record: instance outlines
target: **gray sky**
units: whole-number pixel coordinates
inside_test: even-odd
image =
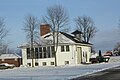
[[[35,16],[39,19],[44,15],[46,14],[46,8],[48,7],[56,4],[61,5],[66,9],[68,13],[70,18],[70,22],[69,26],[71,26],[73,30],[75,28],[74,19],[78,16],[84,16],[82,15],[90,16],[93,20],[98,30],[98,32],[95,37],[92,41],[93,42],[96,49],[97,50],[109,50],[113,49],[114,45],[118,42],[120,42],[120,38],[119,35],[120,30],[118,30],[118,25],[120,17],[120,9],[119,11],[120,5],[120,0],[0,0],[0,16],[5,18],[5,20],[6,26],[9,31],[9,34],[7,38],[6,37],[6,41],[12,42],[11,45],[14,48],[20,45],[21,44],[26,42],[25,33],[22,31],[24,18],[26,15],[31,14]]]

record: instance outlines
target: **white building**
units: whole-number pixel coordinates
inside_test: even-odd
[[[56,53],[57,63],[58,66],[63,65],[74,64],[89,63],[89,60],[91,52],[91,48],[92,44],[88,43],[86,43],[83,41],[82,40],[80,36],[81,36],[81,32],[77,31],[73,32],[72,34],[68,34],[63,32],[59,32],[59,36],[58,39],[59,43],[58,48]],[[34,53],[35,51],[34,56],[35,54],[34,61],[34,66],[54,66],[55,64],[55,60],[53,52],[54,51],[53,48],[54,50],[52,43],[52,41],[53,37],[51,32],[47,33],[43,33],[45,34],[43,36],[42,34],[42,39],[40,44],[36,43],[34,43]],[[22,58],[23,64],[24,66],[28,65],[30,66],[32,65],[32,61],[30,51],[30,45],[28,44],[21,46],[22,50]],[[46,29],[44,27],[45,30],[41,30],[44,32],[45,32]],[[45,27],[45,26],[46,25],[42,26]],[[74,36],[71,35],[74,34]]]

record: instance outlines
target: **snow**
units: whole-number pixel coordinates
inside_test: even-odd
[[[17,58],[21,58],[19,55],[15,54],[1,54],[0,59],[6,59]]]
[[[120,56],[114,56],[110,57],[109,63],[110,61],[110,63],[113,62],[120,62]]]
[[[65,66],[51,67],[36,67],[32,68],[30,67],[26,68],[28,67],[23,67],[11,69],[4,70],[0,70],[0,80],[66,80],[82,76],[88,74],[89,74],[100,71],[114,67],[119,66],[120,66],[120,62],[117,62],[113,63],[103,63],[99,64],[83,65],[69,65]]]

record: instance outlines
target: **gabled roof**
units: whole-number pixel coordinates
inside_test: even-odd
[[[62,34],[76,43],[80,43],[87,44],[93,45],[91,43],[87,43],[83,41],[81,42],[75,37],[71,35],[64,32],[59,32]]]
[[[82,43],[82,44],[88,44],[88,45],[92,45],[91,43],[87,43],[83,41],[82,42],[78,40],[76,37],[71,35],[72,35],[64,32],[59,32],[60,34],[63,34],[60,36],[60,39],[61,39],[60,44],[62,42],[62,43],[68,43],[69,44],[69,43]],[[34,45],[33,46],[36,47],[37,46],[51,45],[52,44],[52,39],[53,37],[52,37],[52,33],[50,32],[50,33],[46,34],[41,37],[41,40],[34,42]],[[20,46],[18,47],[23,48],[23,47],[30,47],[30,43],[27,43]],[[78,31],[75,31],[78,32]],[[63,36],[62,36],[63,35]],[[65,37],[66,37],[66,38]]]
[[[19,55],[15,54],[1,54],[0,59],[6,59],[17,58],[21,58]]]
[[[33,44],[34,47],[39,46],[45,45],[45,43],[46,45],[45,40],[42,40],[42,39],[38,41],[34,41]],[[18,48],[29,47],[31,46],[30,42],[25,42],[27,43],[22,44],[19,46],[18,47]]]

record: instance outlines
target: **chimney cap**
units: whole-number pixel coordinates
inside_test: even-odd
[[[75,30],[75,31],[70,34],[83,34],[81,31],[77,30]]]

